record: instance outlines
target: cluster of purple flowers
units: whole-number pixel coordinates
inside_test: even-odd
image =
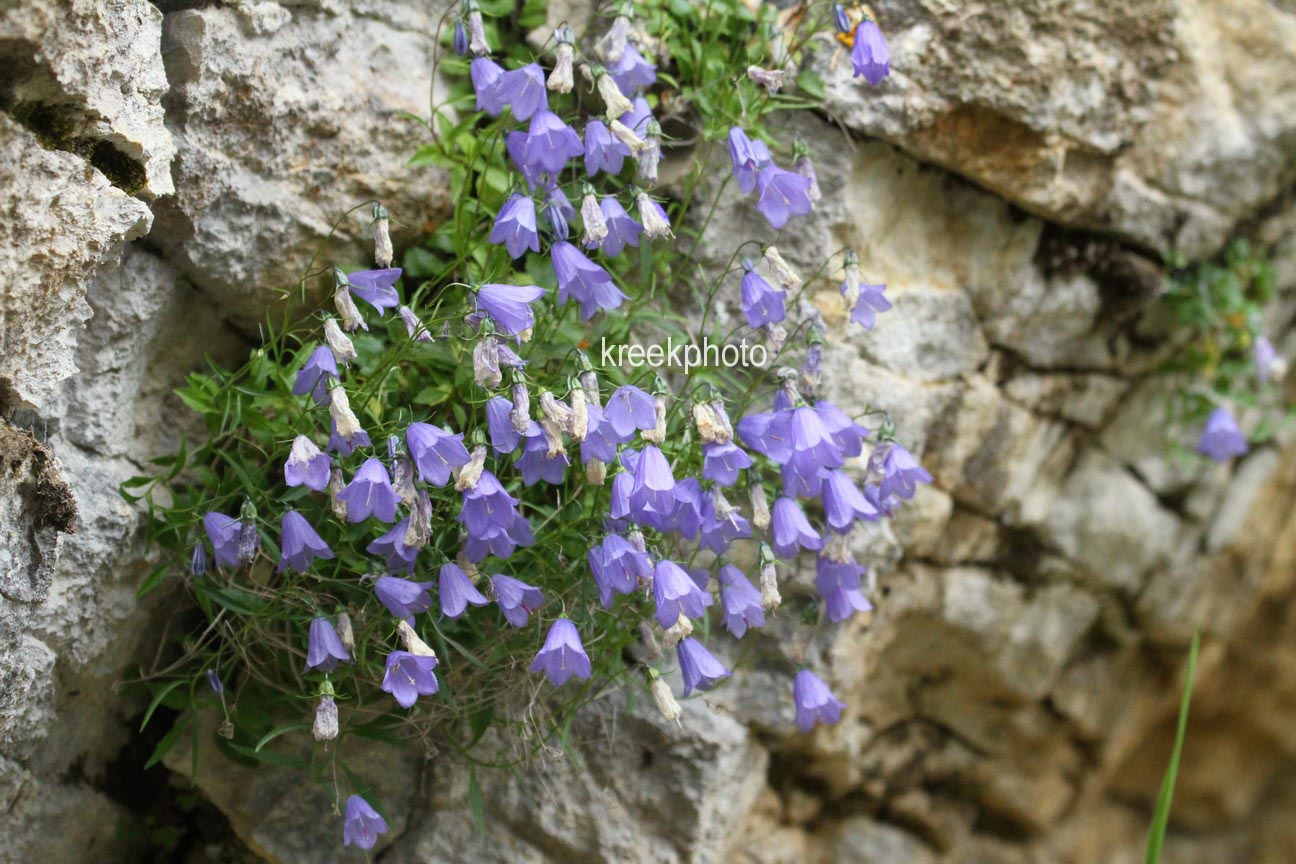
[[[349,334],[370,329],[355,297],[382,316],[394,309],[412,341],[435,339],[400,295],[383,208],[375,208],[376,269],[333,273],[335,317],[324,322],[324,344],[311,348],[291,387],[330,415],[325,447],[304,433],[293,440],[282,472],[295,504],[280,516],[278,571],[307,572],[336,555],[303,512],[330,512],[352,532],[373,526],[365,551],[383,561],[386,571],[365,580],[389,614],[401,647],[387,650],[381,687],[404,710],[439,692],[436,654],[417,633],[418,615],[457,619],[493,602],[508,625],[522,629],[547,600],[540,588],[484,565],[537,542],[519,497],[508,490],[508,461],[523,487],[566,483],[575,458],[590,485],[608,485],[605,530],[585,556],[602,607],[636,594],[674,652],[686,696],[712,687],[731,671],[691,633],[717,601],[724,626],[736,639],[761,626],[780,603],[776,559],[816,552],[816,585],[828,617],[835,622],[870,608],[849,542],[855,523],[883,518],[931,477],[900,444],[879,440],[868,455],[863,489],[846,471],[847,460],[863,456],[867,431],[826,400],[808,402],[786,375],[770,411],[749,414],[734,425],[717,393],[692,403],[698,451],[667,441],[668,398],[663,381],[648,389],[625,383],[603,398],[598,376],[586,358],[564,394],[531,390],[523,352],[547,303],[541,286],[490,283],[473,286],[465,321],[473,335],[473,380],[487,392],[483,421],[471,438],[424,420],[409,423],[378,452],[351,403],[345,376],[359,356]],[[583,320],[618,308],[629,298],[603,264],[645,241],[673,238],[667,211],[645,191],[656,184],[662,133],[644,92],[658,80],[649,45],[628,18],[619,16],[588,57],[581,56],[566,26],[556,32],[555,64],[548,76],[536,62],[507,70],[491,59],[484,23],[474,1],[468,0],[453,37],[456,51],[471,55],[470,74],[479,110],[508,124],[504,147],[521,181],[499,210],[487,238],[515,259],[542,254],[550,263],[558,290],[552,306],[574,301]],[[737,184],[775,230],[812,211],[820,193],[807,153],[798,149],[791,171],[775,164],[768,146],[735,126],[727,138]],[[304,670],[322,675],[314,733],[323,742],[338,736],[338,709],[329,675],[358,655],[349,616],[311,611]],[[802,283],[771,246],[762,255],[777,288],[745,261],[740,296],[748,324],[783,340],[789,290]],[[593,667],[576,624],[564,613],[540,628],[547,633],[529,668],[557,687],[593,676]],[[262,548],[257,516],[249,503],[236,518],[212,511],[202,519],[217,567],[234,571],[252,564]],[[799,727],[836,722],[844,706],[811,671],[801,670],[791,688]],[[571,92],[576,68],[593,85],[604,111],[577,131],[550,106],[550,94]],[[456,501],[461,544],[456,559],[427,562],[434,496]],[[881,285],[863,285],[849,257],[842,291],[852,320],[871,329],[875,314],[889,308]],[[345,805],[344,844],[370,850],[388,825],[366,800],[353,794]],[[865,20],[854,33],[855,70],[875,85],[888,71],[886,47],[874,23]],[[738,542],[759,553],[759,587],[728,557]],[[667,717],[679,716],[669,688],[653,669],[652,693]],[[619,177],[633,163],[635,184],[601,196],[591,181]],[[751,79],[774,92],[783,73],[752,68]],[[206,573],[205,547],[197,546],[193,573]],[[696,454],[702,467],[692,477],[678,468]],[[780,480],[772,507],[763,476]],[[699,549],[716,569],[691,566]],[[429,566],[439,567],[436,581],[415,578]],[[566,183],[573,166],[585,176]],[[300,506],[317,495],[323,507]]]

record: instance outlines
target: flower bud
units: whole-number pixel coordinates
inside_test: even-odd
[[[605,463],[600,460],[595,458],[586,463],[585,470],[587,481],[592,485],[600,486],[604,484],[607,472]]]
[[[336,362],[343,367],[357,358],[357,353],[351,340],[342,331],[333,317],[327,317],[324,323],[324,333],[325,339],[334,356]]]
[[[763,87],[770,94],[777,94],[782,87],[785,74],[783,70],[771,70],[763,69],[751,64],[747,69],[747,77],[759,86]]]
[[[811,158],[807,153],[796,156],[793,162],[793,171],[809,180],[810,184],[807,194],[813,204],[822,200],[822,194]]]
[[[667,721],[679,721],[682,711],[665,680],[659,676],[654,676],[650,686],[650,692],[658,710]]]
[[[644,430],[640,436],[649,443],[660,444],[665,441],[666,431],[666,409],[664,397],[660,394],[654,394],[655,427],[650,430]]]
[[[467,17],[467,26],[469,37],[469,49],[474,56],[482,56],[489,55],[491,51],[484,32],[484,26],[481,14],[475,3],[470,5]]]
[[[473,359],[474,381],[479,386],[491,389],[498,387],[502,381],[502,375],[499,365],[499,356],[498,343],[495,337],[488,335],[477,342],[473,350]]]
[[[651,239],[666,238],[672,238],[673,234],[669,224],[664,217],[662,209],[648,198],[647,193],[641,191],[636,198],[636,204],[644,236]]]
[[[429,495],[425,489],[419,489],[414,497],[413,505],[410,510],[409,523],[404,541],[405,545],[412,548],[421,548],[426,545],[430,538],[432,508]]]
[[[398,635],[408,652],[417,656],[436,657],[435,652],[421,639],[408,622],[402,619],[397,624]]]
[[[709,403],[705,402],[696,402],[693,406],[692,413],[701,444],[717,443],[720,430],[718,421]]]
[[[331,509],[337,519],[346,521],[348,512],[347,503],[339,495],[345,488],[345,482],[340,468],[333,468],[330,473],[330,479],[326,490],[330,499]]]
[[[194,547],[190,563],[190,573],[194,576],[200,576],[205,574],[207,568],[205,547],[201,539]]]
[[[578,378],[581,388],[585,391],[587,402],[597,405],[601,405],[601,397],[599,383],[597,375],[592,368],[585,368],[579,373]],[[588,358],[582,355],[583,362],[588,365]]]
[[[711,401],[710,406],[712,412],[715,417],[717,426],[716,439],[717,443],[728,443],[733,440],[734,431],[728,414],[722,399],[717,398]]]
[[[218,695],[222,695],[224,691],[224,686],[222,681],[214,670],[208,669],[205,674],[208,685],[212,692]]]
[[[341,327],[348,332],[361,328],[367,331],[368,327],[364,320],[351,295],[349,288],[344,284],[336,288],[333,296],[335,307],[342,321]]]
[[[599,57],[606,63],[610,65],[620,60],[627,44],[632,28],[631,20],[624,15],[618,15],[609,30],[596,44],[595,49]]]
[[[636,155],[642,153],[647,147],[647,143],[633,131],[627,127],[617,118],[608,123],[610,132]]]
[[[349,616],[346,612],[341,612],[337,614],[335,621],[335,630],[343,647],[349,652],[354,652],[356,646],[354,632],[352,622]]]
[[[434,342],[432,335],[413,311],[407,306],[403,305],[398,308],[398,313],[405,325],[409,336],[419,342]]]
[[[763,256],[767,265],[776,278],[782,288],[786,290],[791,290],[801,286],[804,282],[799,275],[795,273],[776,247],[770,246],[764,250]]]
[[[645,145],[644,149],[637,157],[637,178],[647,185],[652,186],[656,184],[658,179],[658,168],[662,153],[661,149],[660,128],[655,120],[648,124],[648,133],[644,140]]]
[[[569,42],[560,42],[557,48],[554,68],[547,80],[547,86],[549,90],[560,93],[570,93],[574,86],[573,69],[574,48]]]
[[[453,33],[452,46],[455,53],[461,56],[466,55],[469,49],[469,38],[463,20],[456,21]]]
[[[769,529],[771,522],[771,515],[767,496],[763,485],[757,482],[753,482],[749,489],[749,499],[752,511],[751,523],[753,527],[763,530]]]
[[[839,3],[834,3],[832,9],[835,26],[840,34],[850,34],[852,30],[851,22],[843,5]]]
[[[456,481],[456,489],[460,492],[475,489],[484,469],[484,464],[488,449],[483,445],[477,445],[471,452],[469,462],[460,469]]]
[[[509,415],[512,428],[516,431],[524,434],[529,429],[530,419],[530,410],[529,393],[525,383],[520,379],[515,379],[512,388],[512,408]]]
[[[588,434],[588,410],[586,400],[586,395],[583,389],[576,387],[571,392],[569,396],[572,408],[572,415],[568,430],[573,441],[578,442],[584,441]]]
[[[318,741],[330,741],[336,739],[339,733],[338,712],[334,698],[330,695],[323,695],[318,702],[312,730],[313,737]]]
[[[241,525],[238,543],[237,555],[239,564],[244,565],[252,563],[256,557],[259,550],[260,540],[255,521],[257,513],[250,501],[244,503],[241,513]]]
[[[693,626],[688,618],[682,614],[680,614],[675,624],[664,631],[663,645],[669,649],[691,634],[694,630]]]
[[[760,572],[760,603],[762,608],[767,611],[773,611],[781,605],[781,596],[778,588],[776,566],[772,561],[762,565]]]
[[[362,428],[357,418],[350,408],[349,399],[344,388],[340,385],[331,388],[329,410],[338,436],[349,442],[361,432]]]
[[[377,268],[390,268],[394,255],[389,229],[389,214],[384,206],[376,203],[373,212],[373,232],[375,251],[374,256]]]
[[[582,199],[581,214],[584,227],[584,244],[588,247],[600,245],[607,236],[608,229],[604,215],[594,192],[590,190],[585,193]]]

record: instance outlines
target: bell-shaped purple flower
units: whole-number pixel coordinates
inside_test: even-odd
[[[864,595],[861,586],[861,578],[867,570],[853,561],[838,562],[820,555],[816,560],[816,589],[825,602],[826,615],[832,623],[839,623],[859,612],[871,611],[873,607]]]
[[[933,478],[904,447],[894,442],[887,444],[881,461],[882,479],[879,491],[882,498],[894,495],[907,500],[914,495],[917,484],[930,483]],[[1243,438],[1241,452],[1246,452],[1245,442]],[[1232,424],[1232,418],[1225,412],[1228,422]],[[1231,427],[1236,433],[1236,424]]]
[[[503,559],[509,557],[518,546],[526,547],[534,544],[535,538],[525,517],[515,511],[507,515],[507,525],[503,527],[491,527],[481,534],[468,536],[464,546],[464,553],[468,560],[475,563],[481,561],[489,554]]]
[[[292,390],[293,394],[299,396],[309,394],[318,405],[326,405],[330,402],[329,385],[331,380],[337,380],[339,376],[336,360],[330,348],[324,344],[313,350],[302,369],[297,373]]]
[[[559,303],[565,303],[570,297],[580,304],[582,319],[588,321],[600,310],[618,308],[626,298],[605,269],[593,262],[571,243],[564,241],[553,243],[551,251],[553,264],[559,287]]]
[[[433,656],[420,655],[398,650],[390,653],[386,660],[386,670],[381,687],[383,691],[391,694],[402,708],[408,709],[414,705],[419,696],[428,696],[436,694],[440,689],[434,671],[437,665],[437,658]]]
[[[374,583],[374,591],[379,600],[393,616],[412,624],[414,614],[431,609],[432,600],[428,590],[433,582],[418,582],[394,576],[384,575],[378,577]]]
[[[858,283],[858,295],[850,310],[850,320],[867,330],[871,330],[875,326],[877,313],[884,312],[892,308],[890,301],[884,295],[886,284],[876,284]],[[848,286],[844,283],[842,287],[844,297]]]
[[[1267,337],[1261,336],[1255,340],[1252,351],[1253,363],[1257,379],[1262,383],[1266,383],[1285,374],[1286,364],[1284,360]]]
[[[393,286],[402,274],[401,268],[386,268],[354,272],[346,277],[350,291],[374,307],[382,316],[387,308],[395,308],[400,305],[399,295]]]
[[[620,173],[624,164],[624,159],[632,154],[631,149],[614,136],[601,120],[590,120],[585,129],[584,146],[584,161],[587,175],[592,178],[601,171],[614,176]]]
[[[624,384],[610,395],[603,414],[623,443],[631,439],[636,430],[650,430],[656,427],[655,403],[652,396],[637,386]]]
[[[316,558],[327,560],[334,559],[334,553],[304,517],[295,510],[288,510],[284,515],[281,522],[281,556],[277,572],[289,570],[305,571]]]
[[[724,443],[715,442],[702,445],[704,459],[703,478],[727,487],[733,485],[739,477],[739,472],[752,466],[753,462],[749,455],[736,444],[731,441]]]
[[[512,258],[519,258],[529,249],[537,253],[540,248],[534,199],[520,194],[513,194],[502,206],[489,236],[490,243],[504,244]]]
[[[866,18],[857,27],[854,36],[851,57],[855,77],[864,76],[871,86],[877,86],[889,73],[889,51],[882,33],[875,22]]]
[[[748,538],[752,534],[749,521],[727,502],[718,489],[713,489],[702,498],[702,517],[700,529],[701,545],[718,555],[723,555],[734,540]]]
[[[416,422],[410,424],[406,431],[406,441],[409,454],[417,466],[420,480],[436,486],[444,486],[449,480],[453,469],[466,465],[471,457],[462,441],[462,434],[454,434],[427,423]]]
[[[740,127],[732,127],[728,134],[728,149],[734,175],[743,194],[749,194],[756,189],[758,172],[773,162],[767,146],[762,141],[750,139]]]
[[[550,628],[543,647],[537,654],[530,667],[530,672],[544,672],[552,686],[559,687],[571,678],[589,679],[591,675],[591,666],[589,658],[584,649],[578,631],[569,619],[563,617],[554,621]]]
[[[752,269],[747,270],[741,281],[741,291],[742,307],[749,326],[755,329],[771,324],[782,322],[786,316],[785,302],[786,291],[774,288],[762,277]]]
[[[463,569],[451,561],[440,568],[438,590],[442,615],[449,618],[459,618],[470,604],[477,606],[487,605],[489,601],[477,588]]]
[[[492,448],[499,454],[508,454],[517,449],[521,436],[514,427],[509,416],[513,409],[511,401],[501,396],[493,396],[486,403],[487,426]]]
[[[685,477],[676,484],[675,493],[675,505],[667,524],[644,523],[660,531],[673,530],[685,538],[692,539],[698,536],[704,524],[707,497],[703,492],[696,477]]]
[[[212,545],[217,566],[234,569],[240,566],[239,549],[239,542],[242,529],[242,523],[233,518],[217,512],[207,512],[203,518],[204,528]]]
[[[386,565],[393,570],[404,570],[409,573],[413,572],[419,549],[407,544],[410,522],[410,518],[406,517],[398,522],[388,531],[367,545],[366,550],[369,554],[386,556]]]
[[[326,673],[332,672],[340,662],[351,662],[351,656],[342,643],[331,621],[323,617],[315,617],[309,626],[307,659],[303,672],[317,669]]]
[[[608,233],[597,247],[607,256],[616,257],[628,246],[638,247],[643,228],[613,196],[604,196],[600,202],[600,210],[603,215]],[[591,248],[587,243],[587,248]]]
[[[771,164],[760,170],[757,179],[758,198],[756,208],[776,230],[783,228],[792,216],[807,215],[813,211],[813,203],[809,196],[809,181],[800,175]]]
[[[780,557],[793,557],[799,549],[818,550],[822,545],[822,539],[810,524],[798,503],[793,498],[781,497],[776,500],[772,510],[772,518],[773,548]]]
[[[616,460],[618,444],[622,443],[622,439],[616,433],[610,422],[606,418],[604,411],[595,403],[587,404],[587,428],[586,437],[581,442],[580,450],[582,463],[587,465],[593,458],[605,463],[611,463]]]
[[[506,133],[505,138],[506,150],[511,160],[527,182],[529,189],[533,192],[550,178],[548,173],[540,166],[528,162],[527,148],[528,134],[517,130]]]
[[[839,408],[832,403],[825,400],[819,400],[814,404],[814,409],[843,457],[848,458],[859,456],[862,451],[862,442],[869,434],[869,430],[853,421]]]
[[[371,850],[377,842],[378,836],[388,831],[388,826],[382,816],[378,814],[368,802],[358,795],[351,795],[345,805],[343,838],[345,847],[353,845],[362,850]]]
[[[537,286],[520,286],[497,284],[484,284],[476,292],[476,305],[478,309],[488,315],[496,325],[498,330],[508,335],[516,335],[535,327],[535,317],[530,304],[534,303],[544,296],[545,290]]]
[[[840,532],[846,532],[857,519],[874,521],[880,517],[875,505],[869,502],[857,484],[840,470],[821,470],[822,483],[821,494],[826,521],[834,529]]]
[[[470,63],[470,76],[476,96],[476,109],[497,117],[507,106],[500,89],[500,84],[506,71],[494,61],[486,57],[476,57]]]
[[[681,614],[689,618],[701,618],[705,613],[705,608],[712,605],[713,600],[710,594],[700,589],[687,572],[676,563],[663,559],[656,564],[653,576],[653,592],[656,610],[655,615],[658,623],[666,630],[676,623]]]
[[[832,433],[820,414],[813,408],[805,405],[792,410],[788,425],[792,455],[787,462],[792,463],[803,460],[812,472],[819,468],[837,468],[843,464],[843,456]]]
[[[631,110],[618,117],[619,122],[641,137],[647,135],[649,124],[655,119],[647,102],[642,96],[636,96],[632,101]]]
[[[372,457],[364,462],[351,481],[336,497],[347,506],[347,520],[354,523],[362,522],[371,515],[383,522],[394,522],[399,497],[394,491],[386,468],[378,458]]]
[[[816,723],[835,724],[840,720],[842,710],[846,707],[845,703],[837,699],[822,680],[809,670],[801,670],[795,675],[793,683],[793,697],[795,705],[797,725],[803,733],[811,730]]]
[[[657,80],[655,65],[646,60],[633,43],[627,42],[619,58],[606,67],[608,72],[624,94],[631,94],[644,88],[652,86]]]
[[[707,650],[702,644],[692,637],[687,637],[679,642],[676,648],[678,661],[684,685],[684,696],[688,696],[694,690],[708,690],[719,680],[730,676],[731,672]]]
[[[523,444],[523,453],[517,460],[516,465],[523,478],[524,485],[531,486],[542,480],[553,485],[561,484],[565,477],[565,473],[570,464],[570,458],[562,451],[551,456],[547,438],[538,423],[532,422]]]
[[[746,415],[739,422],[736,428],[739,436],[748,447],[779,464],[785,464],[793,454],[791,438],[791,411],[775,411]]]
[[[764,610],[761,605],[761,594],[738,568],[729,564],[720,567],[717,573],[718,581],[721,587],[720,598],[725,626],[735,638],[742,638],[749,627],[762,627],[765,622]]]
[[[496,574],[490,577],[492,586],[500,609],[509,623],[516,628],[526,626],[530,613],[541,607],[545,602],[543,594],[539,589],[504,574]]]
[[[525,145],[523,159],[526,163],[552,173],[558,173],[572,157],[583,155],[584,148],[578,135],[553,112],[543,109],[532,117]]]
[[[542,111],[546,111],[548,106],[544,75],[539,65],[533,63],[516,70],[504,72],[498,82],[498,98],[510,107],[516,120],[523,121]]]
[[[669,514],[673,508],[675,500],[674,496],[675,480],[669,463],[659,449],[653,445],[646,445],[640,453],[633,474],[633,483],[630,493],[630,506],[634,512],[647,507],[660,514]]]
[[[307,436],[301,435],[294,440],[289,456],[285,463],[284,473],[286,485],[290,487],[305,486],[316,491],[323,491],[327,486],[330,477],[331,463],[330,457],[321,451]]]
[[[1217,462],[1223,462],[1233,457],[1246,454],[1249,448],[1247,440],[1231,413],[1223,407],[1218,407],[1210,414],[1204,426],[1196,448],[1197,452],[1208,457]],[[883,495],[892,490],[906,499],[912,495],[912,486],[904,487],[898,479],[889,485],[884,478],[882,485]],[[904,494],[907,488],[910,494]],[[927,482],[931,479],[927,474]]]
[[[640,579],[647,579],[653,570],[647,554],[638,550],[625,538],[615,534],[608,534],[600,545],[591,549],[586,557],[595,579],[604,608],[611,608],[615,594],[632,594]]]

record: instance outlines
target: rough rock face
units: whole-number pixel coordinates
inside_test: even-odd
[[[896,305],[871,334],[845,328],[831,280],[811,292],[829,323],[825,386],[846,409],[884,408],[935,477],[893,528],[859,542],[877,566],[876,614],[796,644],[790,613],[759,635],[759,660],[717,693],[686,702],[682,728],[660,722],[644,700],[606,699],[577,719],[568,748],[516,773],[477,772],[487,822],[477,826],[470,769],[444,753],[429,762],[385,748],[364,757],[393,827],[383,857],[389,861],[854,862],[1135,864],[1170,743],[1184,646],[1198,623],[1206,635],[1167,864],[1277,864],[1291,857],[1296,755],[1296,443],[1283,439],[1223,468],[1167,457],[1156,366],[1164,334],[1149,314],[1161,280],[1156,254],[1172,247],[1203,257],[1240,231],[1271,250],[1283,293],[1267,324],[1290,357],[1296,286],[1296,10],[1264,1],[957,3],[888,0],[873,5],[892,42],[894,76],[875,91],[850,81],[845,59],[819,54],[833,114],[856,136],[805,116],[790,130],[813,144],[825,200],[780,246],[801,267],[847,245]],[[293,283],[344,211],[380,196],[412,239],[449,204],[440,176],[404,167],[419,134],[398,112],[426,115],[435,80],[430,63],[441,10],[379,2],[205,4],[39,0],[0,5],[0,56],[13,72],[0,87],[0,278],[0,808],[7,826],[0,861],[122,860],[140,835],[104,776],[140,711],[110,687],[148,661],[159,626],[133,596],[143,572],[139,517],[115,488],[181,435],[171,387],[206,354],[235,361],[269,300]],[[292,773],[205,762],[194,779],[253,853],[284,864],[340,857],[332,804]],[[795,735],[786,678],[809,658],[849,706],[840,726]],[[724,205],[717,237],[763,237],[749,202]],[[361,257],[367,213],[342,218],[330,258]],[[803,572],[783,592],[791,605],[812,591]]]

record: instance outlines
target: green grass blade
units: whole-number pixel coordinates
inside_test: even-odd
[[[1187,728],[1189,709],[1197,662],[1200,642],[1200,631],[1196,631],[1192,640],[1185,675],[1185,682],[1177,722],[1176,734],[1170,761],[1159,792],[1153,820],[1149,832],[1145,864],[1158,864],[1164,843],[1176,779]]]

